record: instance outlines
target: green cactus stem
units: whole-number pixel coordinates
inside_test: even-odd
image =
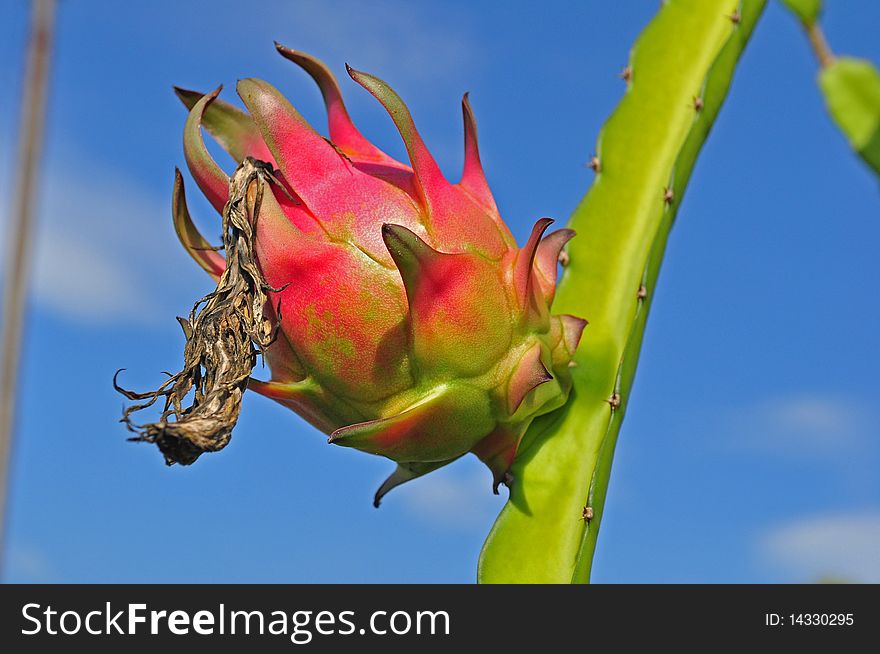
[[[558,309],[586,317],[590,322],[574,360],[572,397],[563,409],[537,419],[527,433],[513,468],[516,483],[482,550],[478,575],[481,583],[533,582],[580,583],[589,581],[592,558],[602,517],[614,450],[634,378],[648,311],[671,227],[698,154],[726,96],[736,64],[766,4],[764,0],[709,2],[702,0],[668,0],[636,42],[627,68],[627,93],[602,130],[592,167],[597,173],[594,185],[572,215],[569,226],[584,236],[568,245],[568,263],[557,293]]]

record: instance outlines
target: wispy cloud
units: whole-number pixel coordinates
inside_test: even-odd
[[[37,301],[43,306],[69,319],[87,323],[102,323],[143,319],[148,323],[156,312],[148,292],[137,295],[138,284],[133,274],[114,256],[101,249],[102,243],[88,242],[76,233],[64,233],[51,227],[45,227],[41,231],[36,248],[33,292]]]
[[[185,255],[173,239],[168,198],[156,197],[119,173],[88,162],[77,166],[49,165],[43,177],[37,217],[37,230],[31,267],[31,291],[37,306],[68,320],[85,324],[154,324],[180,310],[172,269],[185,267]],[[6,249],[5,228],[0,233],[0,248]]]
[[[800,458],[850,456],[854,450],[870,448],[878,435],[876,410],[869,404],[841,394],[827,393],[811,393],[779,396],[729,413],[726,419],[730,442],[751,449],[758,449]]]
[[[362,3],[352,0],[330,3],[323,0],[303,0],[290,5],[296,24],[309,26],[309,32],[314,35],[313,43],[289,45],[299,48],[308,48],[325,56],[344,58],[357,57],[357,61],[349,62],[354,66],[377,71],[393,71],[397,81],[422,77],[428,69],[433,79],[457,72],[473,64],[476,58],[474,39],[470,38],[463,18],[452,11],[444,11],[440,17],[425,15],[423,4],[398,1],[373,1],[366,12]]]
[[[49,583],[58,581],[57,575],[53,565],[45,554],[40,550],[32,546],[19,544],[14,544],[9,547],[4,572],[4,580],[8,583]]]
[[[876,583],[880,582],[880,510],[861,512],[823,514],[797,520],[773,529],[764,535],[759,542],[760,552],[767,561],[797,575],[799,580],[808,581],[817,580],[823,577],[833,577],[851,581]]]
[[[463,460],[409,483],[397,490],[408,512],[418,519],[435,527],[451,530],[468,530],[485,525],[498,513],[503,503],[504,496],[496,496],[491,493],[491,474],[475,462],[469,467]]]

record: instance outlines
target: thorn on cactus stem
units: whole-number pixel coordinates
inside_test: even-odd
[[[573,368],[577,367],[577,363],[573,360],[571,360],[570,362],[569,360],[568,366],[569,368]]]
[[[595,173],[599,173],[601,170],[601,163],[599,158],[597,155],[593,155],[590,160],[585,166],[589,168]]]
[[[570,255],[564,250],[560,250],[558,257],[558,261],[561,266],[566,267],[570,264]]]
[[[639,288],[637,294],[637,296],[638,300],[642,300],[646,299],[647,295],[647,289],[646,287],[643,283]]]
[[[610,405],[612,411],[616,411],[621,405],[621,398],[619,393],[614,392],[608,400],[605,401]]]
[[[588,505],[585,505],[582,512],[582,519],[585,523],[589,523],[593,519],[594,515],[594,511],[592,507]]]
[[[704,107],[704,100],[699,96],[695,96],[693,99],[693,107],[696,112],[701,112]]]
[[[665,187],[663,194],[663,201],[668,205],[672,204],[674,200],[674,190],[670,187]]]
[[[631,66],[627,66],[620,72],[620,78],[629,84],[632,80],[633,72]]]
[[[742,17],[738,10],[727,16],[734,25],[740,25]]]

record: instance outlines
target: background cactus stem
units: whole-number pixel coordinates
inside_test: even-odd
[[[223,227],[226,267],[219,279],[216,289],[196,302],[188,319],[178,318],[186,338],[183,369],[153,391],[142,393],[126,390],[118,385],[114,375],[114,388],[130,400],[147,400],[125,408],[122,420],[136,436],[129,440],[156,443],[168,464],[191,464],[204,452],[220,450],[227,445],[240,413],[242,397],[258,358],[276,337],[266,312],[271,307],[268,298],[273,289],[265,281],[255,259],[255,223],[259,213],[265,180],[277,184],[271,165],[248,157],[238,167],[229,182],[229,197],[223,212]],[[142,425],[134,424],[131,415],[150,406],[161,398],[165,401],[160,421]],[[186,407],[186,398],[193,391],[191,403]]]

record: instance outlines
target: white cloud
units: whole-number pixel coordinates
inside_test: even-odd
[[[491,521],[502,507],[506,492],[499,496],[493,495],[491,489],[491,475],[482,465],[474,461],[469,467],[465,461],[458,461],[451,465],[408,483],[391,493],[398,493],[408,512],[418,519],[435,527],[453,530],[468,530],[482,526]]]
[[[49,559],[39,550],[31,546],[13,545],[8,550],[6,563],[4,571],[4,580],[8,583],[44,583],[57,582],[57,576]]]
[[[469,38],[463,22],[464,18],[446,10],[439,21],[421,14],[414,3],[379,1],[370,3],[369,11],[365,11],[362,3],[351,0],[328,2],[324,0],[303,0],[290,4],[296,24],[307,25],[314,40],[305,44],[292,43],[287,45],[320,53],[323,58],[329,54],[345,58],[356,56],[358,60],[348,61],[354,66],[373,71],[393,71],[396,82],[403,78],[420,80],[428,69],[432,78],[452,74],[472,65],[477,58],[474,51],[474,39]]]
[[[727,420],[731,442],[747,447],[798,457],[819,457],[840,456],[851,457],[853,450],[869,448],[877,433],[875,410],[867,403],[843,395],[830,393],[780,396],[736,411]]]
[[[778,527],[765,534],[760,543],[760,550],[767,560],[799,576],[799,580],[813,581],[826,577],[838,578],[855,582],[880,583],[880,510],[856,513],[834,513],[801,519]]]
[[[866,423],[863,408],[849,400],[838,398],[808,396],[785,399],[764,408],[771,428],[775,428],[780,433],[799,436],[802,443],[809,445],[841,445],[841,439],[850,440],[859,438]]]
[[[138,297],[133,290],[139,288],[129,270],[113,257],[102,251],[99,243],[90,243],[75,234],[62,234],[47,228],[42,231],[36,247],[33,292],[39,303],[68,318],[81,322],[114,322],[125,319],[143,316],[148,318],[156,312],[149,307],[149,300],[142,296]]]
[[[30,290],[37,306],[74,322],[90,324],[136,323],[148,326],[171,318],[175,311],[188,308],[175,290],[173,269],[182,270],[187,265],[186,258],[173,236],[170,213],[170,184],[168,197],[155,197],[118,173],[91,163],[74,167],[61,165],[47,166],[40,188],[36,233],[31,263]],[[0,248],[6,249],[5,229],[0,229]]]

